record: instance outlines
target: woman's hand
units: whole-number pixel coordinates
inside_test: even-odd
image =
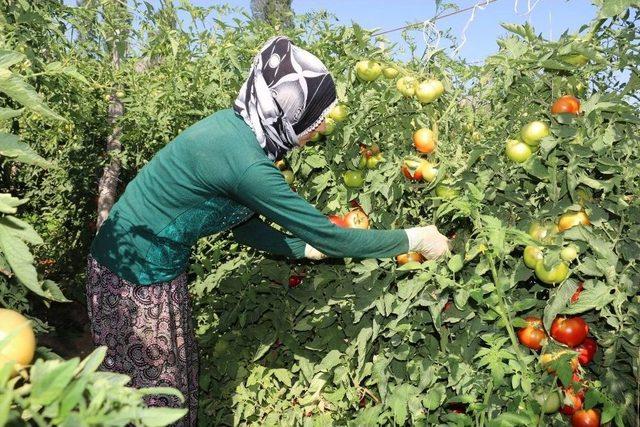
[[[305,258],[315,260],[321,260],[327,258],[327,256],[311,246],[312,245],[306,244],[305,247]]]
[[[431,260],[436,259],[450,252],[450,244],[449,239],[438,231],[437,227],[433,225],[431,225],[424,227],[418,227],[405,229],[409,242],[409,252],[418,252],[423,255],[426,259]]]

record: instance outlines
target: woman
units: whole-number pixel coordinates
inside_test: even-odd
[[[131,375],[133,386],[173,386],[182,391],[187,400],[189,413],[182,422],[194,426],[197,413],[197,349],[191,315],[186,276],[190,250],[200,237],[231,229],[235,240],[260,250],[293,258],[321,259],[326,257],[384,258],[415,250],[433,260],[448,251],[448,240],[433,226],[396,230],[367,230],[338,228],[316,209],[290,189],[273,163],[289,151],[305,144],[318,131],[323,129],[325,117],[336,102],[335,84],[326,68],[315,56],[295,46],[286,37],[276,37],[266,43],[254,60],[248,79],[242,87],[233,109],[219,111],[190,127],[157,153],[128,186],[114,207],[94,240],[88,262],[88,304],[95,344],[109,347],[103,368]],[[175,398],[156,396],[149,399],[149,405],[179,406]],[[258,214],[286,228],[291,235],[280,232],[260,220]]]

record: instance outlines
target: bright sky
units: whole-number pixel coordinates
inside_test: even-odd
[[[590,0],[497,0],[487,5],[488,0],[442,0],[443,3],[455,3],[462,9],[478,4],[482,6],[475,9],[475,17],[471,23],[472,10],[439,20],[435,24],[440,31],[450,29],[460,42],[466,33],[466,41],[459,51],[459,55],[471,62],[478,62],[497,51],[496,40],[506,32],[499,24],[504,22],[513,23],[522,23],[529,21],[537,31],[547,38],[555,39],[566,30],[575,31],[595,17],[597,10]],[[304,13],[317,10],[327,10],[336,16],[341,23],[348,24],[355,22],[366,28],[385,30],[428,19],[434,16],[435,8],[435,0],[293,0],[293,8],[295,13]],[[194,5],[205,6],[223,4],[250,9],[250,0],[228,0],[224,1],[202,0],[190,0]],[[420,29],[415,32],[420,43],[417,50],[421,53],[425,46]],[[387,35],[392,42],[402,42],[399,31]],[[161,0],[145,0],[157,7]],[[77,0],[63,0],[67,4],[75,4]],[[407,59],[403,54],[400,58]]]
[[[495,40],[506,32],[499,24],[503,22],[516,23],[530,22],[538,33],[542,33],[544,37],[556,39],[566,30],[575,31],[595,17],[597,10],[589,0],[497,0],[482,9],[475,9],[475,19],[469,24],[466,34],[467,40],[460,50],[460,55],[470,61],[479,61],[498,50]],[[366,28],[392,29],[407,24],[431,18],[435,12],[435,0],[293,0],[292,5],[295,13],[303,13],[315,10],[326,10],[334,14],[344,25],[354,21]],[[437,21],[437,29],[444,30],[451,28],[452,34],[461,39],[465,25],[471,17],[473,11],[469,11]],[[477,3],[485,4],[487,0],[443,0],[443,4],[448,2],[457,4],[461,9],[472,6]],[[251,0],[229,0],[224,3],[249,9]],[[400,32],[395,32],[388,35],[391,41],[401,42]],[[207,5],[219,3],[208,0],[192,0],[194,4]],[[531,12],[527,13],[529,5],[533,6]],[[422,35],[417,38],[422,41]]]

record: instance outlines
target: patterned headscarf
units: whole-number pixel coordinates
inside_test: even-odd
[[[298,138],[310,132],[323,121],[337,100],[334,82],[327,69],[316,56],[292,44],[287,37],[278,36],[267,41],[255,58],[247,80],[243,85],[233,108],[253,130],[261,146],[270,159],[277,160],[281,158],[289,151],[298,146]]]

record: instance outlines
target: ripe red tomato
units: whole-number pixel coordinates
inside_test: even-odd
[[[342,228],[346,228],[346,225],[343,217],[339,215],[329,215],[328,218],[331,222],[337,226]]]
[[[416,131],[413,135],[413,142],[415,147],[418,152],[428,154],[433,152],[436,148],[436,138],[435,134],[431,129],[425,128],[421,128]]]
[[[600,414],[598,410],[594,409],[587,410],[580,410],[575,412],[572,417],[572,427],[595,427],[600,426]]]
[[[571,303],[574,303],[578,301],[580,295],[583,290],[583,282],[580,282],[579,281],[577,290],[574,293],[571,298]]]
[[[370,228],[370,222],[368,217],[365,212],[360,209],[356,209],[351,211],[344,216],[344,223],[347,228],[353,228],[366,229]]]
[[[594,358],[598,348],[597,343],[593,338],[587,337],[575,350],[579,352],[578,359],[580,364],[584,366],[589,364]]]
[[[420,161],[408,159],[405,159],[402,164],[401,169],[405,177],[411,180],[418,181],[422,180],[423,176],[422,174],[421,163]]]
[[[540,350],[546,340],[547,335],[543,328],[541,319],[533,316],[529,316],[524,319],[527,322],[527,326],[520,328],[517,334],[519,339],[520,343],[529,348],[535,350]]]
[[[566,415],[571,415],[582,408],[584,399],[584,392],[581,390],[576,393],[572,387],[569,387],[564,390],[565,396],[564,400],[565,404],[561,407],[560,412]]]
[[[569,318],[560,316],[554,319],[551,328],[551,336],[556,340],[571,347],[575,347],[581,344],[585,339],[588,333],[589,328],[585,321],[579,316]]]
[[[302,282],[303,277],[298,275],[291,275],[289,279],[289,287],[293,289],[294,288],[298,287]]]
[[[577,115],[580,110],[580,101],[576,97],[569,95],[564,95],[558,99],[554,102],[551,108],[551,113],[554,114],[561,114],[561,113]]]
[[[401,266],[411,261],[420,263],[424,261],[424,258],[420,253],[416,252],[407,252],[409,253],[398,255],[396,258],[397,263]]]

